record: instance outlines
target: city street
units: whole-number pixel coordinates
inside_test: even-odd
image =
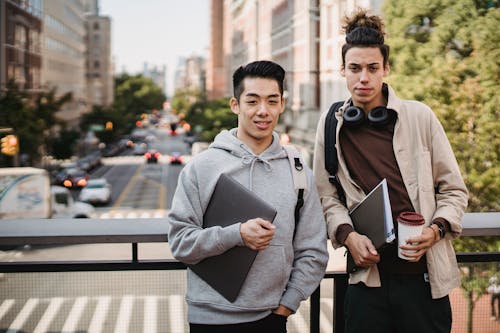
[[[0,332],[46,332],[50,331],[73,332],[187,332],[185,294],[185,271],[174,271],[78,272],[44,273],[11,273],[2,275],[0,279]],[[143,156],[132,156],[126,151],[120,156],[103,159],[103,164],[92,172],[91,178],[105,177],[112,186],[112,200],[110,205],[96,207],[99,218],[165,218],[170,207],[178,176],[183,166],[169,164],[165,157],[177,150],[186,155],[189,149],[183,141],[184,135],[170,136],[160,129],[151,128],[147,131],[156,138],[149,146],[161,152],[162,156],[157,164],[145,163]],[[52,261],[69,260],[74,261],[97,260],[131,260],[131,244],[81,244],[68,246],[26,246],[10,251],[0,252],[0,261]],[[331,332],[333,315],[332,280],[325,280],[322,285],[321,314],[321,332]],[[172,259],[167,243],[147,243],[138,245],[138,259]],[[305,302],[298,313],[290,318],[288,326],[290,332],[303,332],[309,325],[309,304]],[[342,250],[333,251],[330,247],[331,258],[328,270],[341,270],[345,262]],[[79,191],[73,191],[73,195],[76,199]]]

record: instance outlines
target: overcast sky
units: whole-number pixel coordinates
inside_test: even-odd
[[[112,54],[116,65],[115,69],[118,74],[124,70],[131,74],[142,72],[145,61],[150,66],[167,66],[167,87],[170,96],[173,86],[173,76],[178,63],[179,57],[187,57],[194,54],[208,57],[210,25],[210,0],[100,0],[100,15],[111,17],[112,30]]]

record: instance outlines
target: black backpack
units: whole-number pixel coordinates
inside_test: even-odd
[[[335,146],[336,142],[336,133],[337,121],[335,114],[344,103],[344,101],[340,101],[332,104],[328,112],[325,120],[324,137],[325,168],[330,175],[329,180],[336,188],[340,200],[346,207],[346,200],[345,193],[337,177],[338,165],[337,151]],[[347,247],[346,246],[347,264],[346,269],[347,273],[353,273],[359,269],[356,265]]]
[[[328,180],[336,187],[339,198],[345,205],[346,201],[345,193],[337,177],[338,165],[337,151],[335,146],[336,142],[336,134],[337,120],[335,114],[338,110],[344,103],[344,101],[340,101],[332,104],[328,112],[325,120],[324,137],[324,152],[325,168],[330,175]]]

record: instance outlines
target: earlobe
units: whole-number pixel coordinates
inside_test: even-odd
[[[237,100],[233,96],[230,101],[230,107],[232,112],[237,115],[239,114],[239,105]]]

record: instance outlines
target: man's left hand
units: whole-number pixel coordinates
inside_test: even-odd
[[[291,315],[292,314],[292,310],[282,305],[279,305],[278,308],[274,309],[273,312],[274,313],[278,315],[284,316],[287,317]]]
[[[408,261],[416,262],[420,260],[420,259],[437,240],[435,233],[431,227],[424,227],[421,236],[409,238],[405,244],[399,247],[403,250],[402,254],[408,258]]]

